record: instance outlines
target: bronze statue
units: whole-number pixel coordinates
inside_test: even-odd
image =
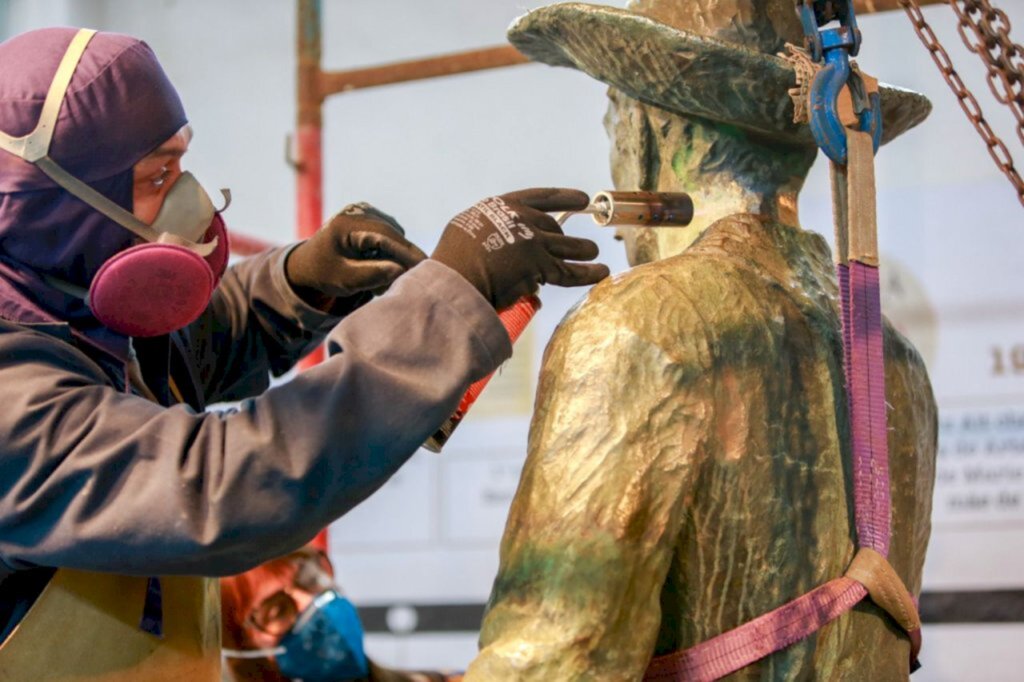
[[[613,177],[617,188],[690,192],[698,215],[690,229],[623,230],[632,270],[599,284],[563,321],[546,350],[529,441],[529,452],[502,543],[500,566],[481,633],[480,653],[467,672],[466,680],[639,680],[652,657],[684,649],[748,621],[844,573],[855,551],[849,466],[849,430],[835,274],[825,239],[799,228],[796,197],[817,152],[806,125],[792,123],[793,68],[774,55],[802,37],[792,0],[638,0],[626,10],[574,3],[545,7],[523,17],[509,30],[512,43],[536,60],[579,68],[613,86],[606,125],[612,140]],[[887,325],[885,343],[893,528],[890,561],[908,588],[917,595],[929,532],[936,449],[936,407],[923,361],[906,340]],[[879,608],[865,601],[815,634],[742,670],[731,679],[812,680],[906,678],[910,642]],[[931,107],[921,95],[882,87],[886,141],[922,121]]]

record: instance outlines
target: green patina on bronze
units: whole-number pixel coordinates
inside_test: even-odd
[[[560,609],[579,609],[589,607],[592,602],[593,587],[601,581],[609,567],[614,565],[614,557],[620,553],[621,542],[629,542],[629,538],[615,537],[609,533],[598,532],[591,536],[579,537],[570,549],[564,546],[543,546],[530,543],[524,544],[524,551],[516,555],[513,562],[509,563],[496,582],[492,591],[491,601],[497,603],[506,599],[547,603],[557,602]],[[577,555],[578,561],[566,562],[568,552]],[[547,576],[543,584],[536,581],[536,575]]]
[[[612,146],[612,174],[617,188],[689,192],[696,202],[694,226],[680,230],[622,229],[632,269],[597,285],[563,320],[545,352],[526,462],[502,542],[500,567],[481,634],[481,653],[467,671],[467,680],[639,680],[651,657],[689,647],[773,609],[845,572],[855,550],[847,411],[836,282],[826,241],[798,226],[797,196],[816,153],[805,128],[788,123],[785,67],[756,49],[773,49],[793,26],[786,0],[641,0],[632,7],[662,21],[699,24],[703,37],[621,10],[571,4],[542,8],[514,24],[510,38],[529,55],[553,63],[570,63],[615,86],[605,120]],[[893,510],[892,564],[911,592],[918,592],[928,536],[937,431],[934,397],[921,358],[905,339],[886,325],[884,340]],[[879,608],[865,602],[821,631],[729,677],[735,680],[893,680],[907,677],[909,641]],[[897,95],[890,100],[891,138],[928,112],[923,97]],[[740,39],[758,47],[739,50]]]

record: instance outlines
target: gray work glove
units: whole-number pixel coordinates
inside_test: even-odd
[[[539,284],[551,283],[561,286],[581,286],[593,284],[608,276],[609,270],[604,264],[567,262],[592,260],[598,256],[598,246],[590,240],[565,236],[555,219],[546,213],[583,209],[590,203],[587,195],[579,190],[544,188],[524,190],[486,199],[455,217],[448,225],[431,257],[461,274],[497,309],[509,306],[522,296],[535,292]]]
[[[404,238],[404,230],[392,217],[365,203],[357,203],[346,207],[323,226],[317,233],[294,249],[287,258],[285,269],[287,277],[298,295],[313,306],[325,310],[333,306],[336,300],[349,298],[362,294],[366,297],[384,291],[402,274],[426,258],[426,254]]]

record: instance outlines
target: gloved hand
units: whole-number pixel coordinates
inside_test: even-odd
[[[461,274],[497,309],[509,306],[522,296],[535,292],[539,284],[549,283],[561,286],[579,286],[593,284],[608,276],[609,270],[604,264],[570,263],[565,260],[592,260],[598,256],[598,246],[590,240],[566,236],[548,212],[584,209],[589,203],[587,195],[577,190],[544,188],[524,190],[486,199],[456,216],[448,225],[431,257]]]
[[[288,256],[285,268],[287,278],[299,296],[315,307],[327,310],[335,299],[347,298],[363,292],[380,293],[403,273],[427,257],[420,249],[404,238],[404,230],[392,217],[365,203],[357,203],[346,207],[309,239],[295,248]]]

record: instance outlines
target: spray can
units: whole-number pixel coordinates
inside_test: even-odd
[[[478,398],[496,372],[492,373],[471,385],[461,400],[457,409],[426,442],[423,447],[432,452],[439,453],[455,429]],[[539,298],[535,295],[529,295],[521,298],[511,306],[498,312],[499,318],[507,331],[512,343],[515,343],[541,306]]]

